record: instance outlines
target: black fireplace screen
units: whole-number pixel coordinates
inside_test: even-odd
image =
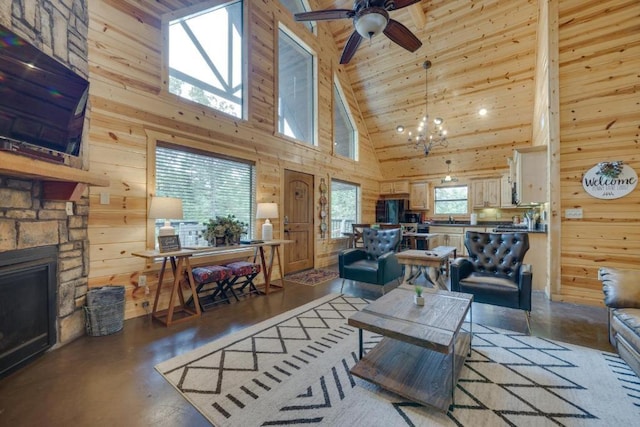
[[[50,348],[56,341],[56,327],[57,246],[47,246],[13,251],[0,252],[0,378]]]

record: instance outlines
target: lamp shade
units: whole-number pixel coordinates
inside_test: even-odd
[[[356,31],[364,38],[370,39],[374,36],[381,33],[386,27],[388,21],[387,17],[380,13],[371,11],[370,13],[364,13],[356,18],[355,23]]]
[[[175,235],[175,229],[170,224],[170,219],[182,219],[183,217],[182,199],[165,197],[153,197],[151,199],[149,211],[149,218],[156,219],[165,219],[165,225],[160,229],[159,234],[160,236]]]
[[[261,219],[278,218],[278,205],[275,203],[258,203],[257,207],[256,216],[257,219]]]
[[[273,240],[273,226],[268,218],[278,218],[278,207],[276,203],[258,203],[257,207],[256,216],[257,219],[265,219],[265,222],[262,227],[262,240]]]

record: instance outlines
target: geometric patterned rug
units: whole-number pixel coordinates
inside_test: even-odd
[[[335,279],[339,276],[338,272],[329,270],[321,269],[314,269],[310,270],[307,270],[291,274],[285,276],[285,280],[294,282],[300,284],[311,286],[314,286],[320,283],[331,280]]]
[[[467,358],[455,391],[455,406],[447,414],[414,403],[351,375],[350,368],[357,362],[358,330],[345,323],[348,317],[368,304],[365,299],[332,294],[220,339],[158,365],[156,369],[215,426],[290,426],[294,425],[441,426],[618,426],[637,425],[640,418],[640,380],[618,355],[490,327],[473,324],[472,355]],[[365,351],[371,349],[382,337],[364,331]]]

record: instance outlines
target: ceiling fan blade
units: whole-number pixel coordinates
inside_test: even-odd
[[[388,9],[391,10],[397,10],[411,5],[419,2],[421,0],[394,0],[392,7]]]
[[[351,59],[354,55],[358,47],[362,40],[362,36],[356,31],[354,31],[349,38],[343,50],[340,60],[340,64],[347,64]]]
[[[399,22],[392,19],[389,19],[388,23],[383,32],[387,37],[400,46],[414,53],[418,48],[422,46],[422,43],[409,29]]]
[[[294,15],[295,21],[316,21],[329,20],[351,18],[355,15],[354,11],[350,9],[334,9],[330,10],[324,10],[307,12],[297,13]]]

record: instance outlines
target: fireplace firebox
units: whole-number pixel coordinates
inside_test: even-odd
[[[34,248],[0,252],[0,378],[6,375],[44,352],[56,343],[56,313],[57,263],[58,251],[57,246],[45,246]]]

